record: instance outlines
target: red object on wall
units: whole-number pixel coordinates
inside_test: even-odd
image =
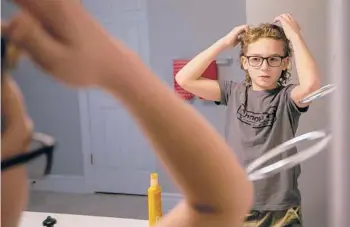
[[[175,79],[176,74],[190,61],[188,60],[184,60],[176,59],[178,60],[173,60],[173,69],[174,85],[174,89],[177,94],[184,99],[189,100],[190,100],[194,98],[194,95],[191,93],[184,90],[184,89],[179,86]]]
[[[202,77],[207,79],[216,80],[218,79],[218,67],[216,61],[212,61],[210,65],[208,67],[204,72],[202,75]],[[205,98],[200,97],[200,99],[204,99]]]

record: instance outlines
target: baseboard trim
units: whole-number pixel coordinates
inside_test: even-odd
[[[182,200],[183,200],[183,196],[181,194],[175,193],[163,193],[162,196],[162,203],[163,213],[165,214],[169,212],[172,209]]]
[[[47,191],[63,193],[89,193],[86,186],[85,178],[82,176],[74,176],[54,175],[50,175],[45,178],[40,180],[30,180],[31,188],[31,190],[36,191]]]

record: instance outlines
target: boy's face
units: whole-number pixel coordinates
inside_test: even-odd
[[[249,44],[245,56],[241,58],[243,65],[244,69],[248,71],[252,82],[253,90],[266,90],[275,88],[277,86],[277,82],[283,70],[285,70],[288,68],[289,60],[288,58],[283,58],[285,54],[284,51],[284,45],[282,41],[276,40],[269,38],[261,38],[253,43]]]

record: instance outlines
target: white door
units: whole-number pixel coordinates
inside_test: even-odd
[[[92,187],[95,192],[101,192],[131,194],[145,195],[149,186],[149,176],[156,168],[156,159],[148,142],[141,133],[137,126],[126,110],[108,94],[95,90],[87,92],[88,98],[90,129],[91,163],[88,176]],[[146,0],[105,0],[101,1],[91,0],[83,0],[83,4],[106,29],[114,36],[125,42],[130,48],[139,53],[145,62],[148,63],[148,30]]]

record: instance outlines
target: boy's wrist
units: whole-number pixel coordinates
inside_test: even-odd
[[[224,38],[219,39],[214,45],[221,51],[225,51],[224,50],[230,47],[234,47],[232,46],[231,45],[231,44],[227,42]]]
[[[131,81],[138,82],[135,80],[138,80],[137,75],[142,67],[143,66],[141,60],[139,60],[137,54],[136,54],[129,50],[124,46],[119,43],[115,42],[113,49],[110,54],[103,62],[104,66],[100,68],[100,75],[96,79],[96,83],[97,87],[101,88],[110,92],[112,90],[115,94],[115,91],[120,89],[126,84],[131,83]]]
[[[293,43],[303,41],[303,38],[301,33],[297,33],[299,34],[294,34],[290,39],[290,40],[292,43],[293,45]]]
[[[155,79],[151,72],[138,56],[135,53],[127,51],[127,52],[117,54],[117,57],[111,59],[114,63],[109,68],[101,77],[98,86],[104,90],[120,99],[128,98],[125,96],[130,96],[130,93],[135,92],[137,93],[141,90],[145,89],[144,85],[145,86],[149,86],[149,82]]]

